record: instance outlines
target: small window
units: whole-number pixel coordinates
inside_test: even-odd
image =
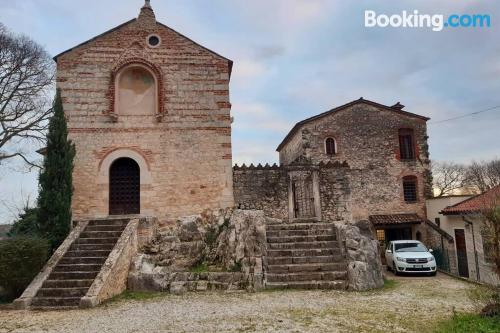
[[[153,48],[154,48],[160,45],[161,41],[160,37],[157,35],[149,35],[147,39],[148,45]]]
[[[405,202],[409,203],[413,203],[417,202],[417,178],[414,176],[408,176],[403,178],[403,188],[404,198]]]
[[[376,232],[377,240],[378,240],[380,245],[383,246],[385,245],[385,230],[381,229],[377,229]]]
[[[336,148],[336,143],[335,139],[331,138],[327,138],[325,141],[325,150],[327,155],[334,155],[337,153]]]
[[[487,263],[494,263],[495,254],[494,245],[494,238],[489,230],[482,230],[481,232],[483,249],[484,259]]]
[[[439,228],[440,226],[440,219],[441,218],[437,217],[435,219],[435,223]]]
[[[401,160],[415,160],[414,137],[413,130],[411,129],[400,129],[399,132],[400,155]]]

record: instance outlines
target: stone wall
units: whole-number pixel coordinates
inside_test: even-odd
[[[148,11],[138,20],[132,20],[117,28],[75,48],[57,57],[57,85],[62,91],[63,104],[68,121],[70,139],[77,145],[73,179],[74,187],[72,210],[76,219],[108,216],[109,165],[116,159],[122,157],[132,158],[139,164],[141,171],[141,214],[159,217],[161,221],[173,221],[176,217],[199,213],[204,210],[229,207],[233,205],[232,182],[231,128],[229,92],[229,84],[232,62],[199,45],[169,28],[155,21],[153,11]],[[121,67],[134,64],[142,64],[158,74],[159,92],[158,100],[160,104],[158,114],[140,115],[121,115],[119,110],[114,110],[114,84],[113,79]],[[161,38],[161,44],[154,48],[147,46],[147,37],[154,32]]]
[[[234,166],[233,171],[235,204],[237,208],[263,210],[266,216],[286,220],[291,218],[290,204],[292,200],[290,192],[290,178],[301,174],[309,174],[319,189],[319,203],[321,219],[327,221],[350,220],[350,199],[349,168],[347,164],[333,163],[322,163],[316,166],[308,164],[285,166],[268,165],[248,166]],[[315,172],[318,177],[312,177]]]
[[[308,160],[315,165],[328,162],[347,162],[351,168],[350,177],[352,204],[352,215],[354,220],[367,219],[369,215],[379,214],[416,213],[425,218],[425,197],[430,194],[430,165],[427,141],[426,120],[420,117],[409,115],[404,112],[390,110],[386,107],[376,107],[373,102],[367,103],[360,100],[343,109],[322,117],[318,117],[302,124],[291,138],[280,150],[280,161],[286,165],[299,158]],[[399,150],[399,129],[410,128],[414,131],[416,159],[412,161],[401,160]],[[403,176],[416,176],[418,185],[418,202],[409,204],[404,201],[402,181]],[[337,155],[327,155],[324,148],[324,141],[329,137],[335,138],[337,145]],[[296,142],[300,138],[302,142]]]
[[[283,219],[288,217],[288,191],[289,181],[287,171],[283,168],[276,165],[256,166],[252,165],[248,167],[244,165],[240,167],[236,165],[233,170],[233,183],[235,202],[235,206],[239,209],[262,210],[266,216]]]

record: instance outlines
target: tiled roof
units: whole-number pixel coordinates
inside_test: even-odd
[[[452,215],[467,214],[476,213],[480,211],[485,208],[490,207],[494,202],[496,205],[500,205],[500,184],[499,186],[494,187],[488,191],[482,194],[473,197],[443,209],[441,213],[445,215]]]
[[[416,214],[392,214],[390,215],[373,215],[369,216],[370,222],[375,225],[388,225],[409,224],[416,224],[421,223],[425,221]]]

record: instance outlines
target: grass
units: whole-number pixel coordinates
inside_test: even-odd
[[[209,270],[208,266],[204,263],[200,263],[190,268],[190,272],[195,273],[199,273],[208,272]]]
[[[391,290],[396,288],[399,284],[399,281],[389,279],[385,279],[384,277],[384,285],[382,289],[385,291]]]
[[[498,333],[500,330],[500,317],[482,317],[476,314],[457,314],[450,319],[442,322],[437,326],[435,333],[467,333],[471,332],[478,333]]]

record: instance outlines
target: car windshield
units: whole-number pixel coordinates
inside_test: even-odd
[[[395,252],[427,252],[427,250],[425,246],[420,243],[395,243]]]

